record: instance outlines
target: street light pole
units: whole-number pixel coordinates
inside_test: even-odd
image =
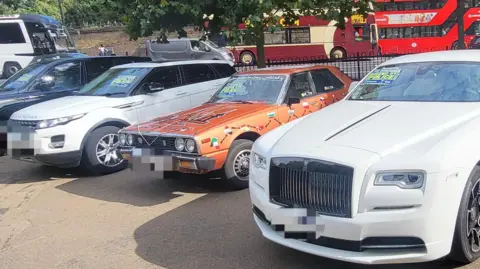
[[[459,16],[457,17],[458,21],[458,49],[465,49],[465,39],[464,22],[464,18],[463,16],[465,12],[465,1],[463,0],[457,0]]]
[[[58,0],[58,4],[61,17],[62,24],[65,24],[63,11],[62,4],[62,0]]]

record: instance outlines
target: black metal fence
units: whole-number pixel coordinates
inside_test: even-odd
[[[274,60],[266,59],[266,67],[284,67],[298,65],[317,64],[335,66],[354,80],[359,80],[380,64],[386,61],[399,56],[410,54],[420,53],[429,51],[409,51],[405,53],[397,53],[393,54],[391,53],[384,55],[379,55],[371,53],[360,53],[347,55],[346,57],[338,59],[330,59],[326,57],[292,58]],[[239,63],[235,65],[236,70],[240,72],[257,69],[256,64],[249,64],[247,65]],[[430,51],[438,51],[438,49],[433,49]]]

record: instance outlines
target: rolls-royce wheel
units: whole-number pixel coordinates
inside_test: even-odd
[[[466,184],[460,204],[456,222],[456,224],[451,252],[449,258],[456,261],[467,264],[472,262],[480,258],[480,167],[476,166]]]

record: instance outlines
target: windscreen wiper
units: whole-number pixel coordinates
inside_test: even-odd
[[[254,103],[250,101],[240,100],[229,100],[231,101],[226,101],[229,102],[235,103],[248,104],[252,104]]]
[[[123,95],[126,93],[120,92],[116,92],[112,93],[107,93],[99,95],[100,96],[104,96],[108,97],[116,95]]]

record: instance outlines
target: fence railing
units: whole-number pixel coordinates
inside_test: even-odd
[[[336,59],[332,59],[325,57],[288,57],[285,59],[281,58],[277,59],[266,59],[266,67],[287,66],[314,64],[334,66],[338,68],[354,80],[359,80],[380,64],[395,57],[411,54],[433,51],[439,51],[439,48],[426,51],[416,51],[412,50],[401,53],[376,54],[372,53],[360,53],[350,54],[343,58]],[[256,64],[245,64],[237,63],[235,66],[236,70],[240,72],[257,69]]]

